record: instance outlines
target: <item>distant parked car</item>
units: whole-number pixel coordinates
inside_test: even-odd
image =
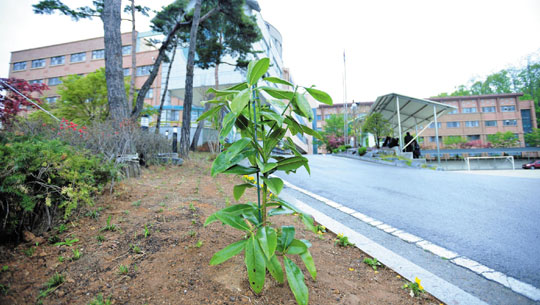
[[[536,161],[530,163],[524,164],[522,166],[523,169],[540,169],[540,160],[536,160]]]

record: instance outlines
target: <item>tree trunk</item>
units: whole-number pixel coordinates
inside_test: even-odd
[[[170,76],[171,71],[174,60],[177,47],[177,45],[175,45],[172,52],[173,52],[171,60],[169,64],[164,90],[161,99],[159,110],[157,117],[157,121],[156,125],[155,134],[159,134],[159,131],[161,122],[161,118],[163,107],[167,93]]]
[[[193,87],[194,65],[195,52],[198,26],[199,26],[201,6],[201,0],[196,0],[192,24],[190,34],[190,40],[186,70],[185,94],[183,110],[183,117],[181,133],[180,148],[180,156],[186,158],[189,156],[190,132],[191,118],[191,111],[193,96]]]
[[[128,104],[127,102],[128,108],[128,113],[131,113],[133,105],[134,99],[135,82],[136,74],[136,42],[137,38],[135,18],[135,7],[134,0],[131,0],[132,23],[132,34],[131,55],[132,59],[131,70],[131,76],[129,93]]]
[[[128,117],[125,88],[123,76],[122,61],[122,50],[120,24],[121,20],[121,0],[105,0],[104,5],[103,12],[101,16],[104,25],[105,55],[105,61],[107,85],[107,93],[110,115],[114,121],[119,122]]]
[[[193,140],[191,144],[190,150],[195,152],[197,145],[198,141],[202,130],[204,126],[205,120],[202,120],[198,122],[197,128],[194,135]],[[219,91],[219,64],[217,64],[215,68],[215,89]],[[205,112],[209,110],[210,110],[211,106],[208,102],[207,104],[205,104],[204,110]]]

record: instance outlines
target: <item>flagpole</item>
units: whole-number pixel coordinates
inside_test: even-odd
[[[345,51],[344,49],[343,56],[344,64],[343,83],[343,87],[344,93],[343,91],[344,103],[344,145],[347,145],[348,141],[348,126],[347,122],[348,118],[347,111],[347,92],[346,71],[346,60]]]

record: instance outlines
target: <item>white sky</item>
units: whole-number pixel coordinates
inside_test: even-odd
[[[381,0],[377,1],[369,0],[259,0],[263,17],[280,31],[283,37],[283,51],[284,65],[290,68],[294,79],[300,85],[315,85],[331,94],[335,102],[343,102],[343,51],[346,50],[347,96],[349,101],[374,101],[377,96],[394,92],[416,97],[427,97],[443,92],[450,92],[458,85],[466,83],[475,76],[481,77],[519,63],[529,54],[540,54],[540,0]],[[34,15],[30,6],[39,0],[0,0],[0,77],[7,77],[11,51],[101,36],[103,32],[102,24],[99,19],[74,22],[68,17],[56,15]],[[138,2],[156,9],[170,2],[164,0],[144,1]],[[148,31],[148,21],[139,16],[139,31]],[[90,4],[91,1],[71,0],[66,2],[73,6]],[[129,31],[130,25],[126,21],[123,25],[123,31]]]

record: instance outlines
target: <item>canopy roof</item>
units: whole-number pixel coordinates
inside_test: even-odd
[[[383,95],[384,96],[379,96],[371,108],[369,114],[376,113],[381,113],[390,123],[392,128],[397,131],[399,127],[397,106],[399,103],[399,116],[401,123],[401,129],[403,133],[409,130],[414,130],[417,125],[420,128],[429,125],[434,119],[434,107],[438,117],[439,117],[449,110],[458,109],[454,106],[423,99],[416,98],[394,93]]]

